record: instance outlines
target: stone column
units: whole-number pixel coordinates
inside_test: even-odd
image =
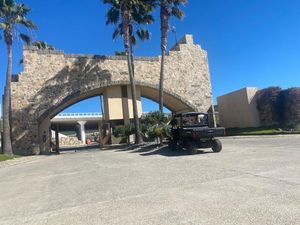
[[[85,125],[86,121],[77,121],[77,122],[80,126],[80,139],[82,142],[82,144],[86,144],[86,140]]]
[[[56,150],[55,148],[56,152],[57,153],[59,154],[59,126],[60,125],[56,124],[55,133],[55,140]]]
[[[51,123],[49,118],[45,118],[39,125],[39,131],[38,129],[39,137],[39,141],[40,153],[43,154],[50,154],[51,144],[51,136],[50,132],[51,128]]]

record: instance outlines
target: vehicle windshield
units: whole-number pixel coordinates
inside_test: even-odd
[[[191,115],[187,115],[180,117],[175,117],[173,122],[173,126],[179,127],[181,126],[180,121],[181,117],[182,118],[182,126],[186,127],[189,126],[207,126],[207,115],[205,114],[193,114]]]

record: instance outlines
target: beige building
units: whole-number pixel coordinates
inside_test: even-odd
[[[226,94],[217,98],[218,103],[219,119],[219,125],[227,128],[240,127],[257,127],[261,125],[260,122],[258,111],[256,107],[256,94],[258,89],[254,87],[248,87]]]
[[[130,123],[130,121],[129,120],[134,118],[133,113],[131,89],[129,85],[123,85],[119,86],[113,86],[109,88],[106,88],[103,93],[104,101],[104,108],[105,112],[104,113],[106,122],[107,121],[120,120],[124,120],[125,125]],[[138,116],[141,117],[142,113],[141,94],[141,89],[138,85],[138,87],[136,87],[137,101]]]

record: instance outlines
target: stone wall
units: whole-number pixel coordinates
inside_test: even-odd
[[[65,136],[67,137],[60,137],[59,140],[59,145],[62,146],[76,146],[83,145],[82,141],[80,139],[79,141],[77,137],[71,137]],[[55,143],[55,139],[52,139],[53,143]]]
[[[53,50],[39,50],[33,47],[24,47],[23,55],[24,63],[24,70],[18,77],[17,82],[12,82],[12,121],[13,143],[14,153],[24,155],[39,154],[41,143],[51,139],[47,136],[46,138],[42,136],[49,133],[47,129],[50,119],[65,108],[83,99],[102,94],[105,88],[115,85],[128,85],[129,81],[126,58],[121,56],[77,55],[69,54],[65,54],[61,51]],[[212,97],[209,71],[206,51],[202,50],[200,46],[193,43],[193,37],[190,35],[185,35],[178,45],[171,50],[166,58],[165,79],[165,94],[172,97],[168,101],[176,100],[182,103],[183,108],[177,108],[171,109],[176,112],[183,111],[196,111],[207,112],[210,108],[212,104]],[[137,86],[146,87],[156,90],[155,96],[145,96],[153,99],[157,99],[160,67],[160,57],[135,57],[135,75]],[[48,141],[42,145],[46,152],[49,147]],[[141,95],[145,95],[148,93],[143,93],[143,88]]]

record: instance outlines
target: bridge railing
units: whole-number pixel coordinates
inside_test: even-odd
[[[90,117],[97,117],[101,118],[102,116],[102,114],[100,113],[95,112],[92,112],[88,113],[60,113],[53,118],[72,118],[77,117],[75,118],[81,117],[85,117],[83,118]]]

